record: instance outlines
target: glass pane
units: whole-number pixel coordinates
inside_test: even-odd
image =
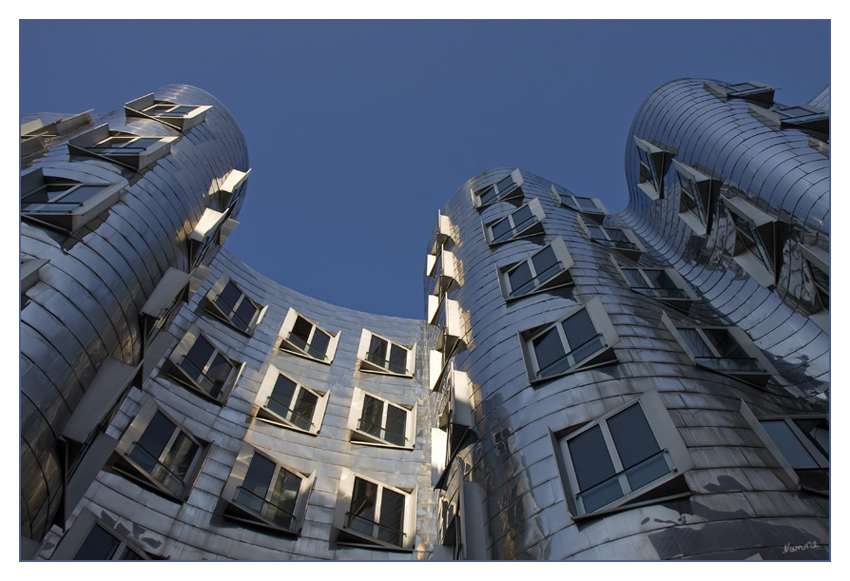
[[[538,374],[542,376],[546,375],[545,370],[554,363],[565,357],[565,351],[556,328],[554,327],[532,340],[533,347],[538,366]]]
[[[406,373],[407,371],[406,364],[407,366],[407,360],[408,350],[396,344],[391,344],[389,364],[390,370],[397,373]]]
[[[297,497],[301,483],[301,479],[297,476],[286,470],[281,467],[276,481],[274,487],[265,516],[287,528],[291,525],[292,518],[294,514]]]
[[[605,230],[610,240],[618,242],[626,242],[628,241],[625,235],[622,230],[613,228],[606,228]]]
[[[383,403],[382,401],[365,394],[360,426],[361,430],[377,437],[381,437],[381,427],[383,415]]]
[[[494,241],[500,241],[502,238],[507,236],[511,231],[512,227],[508,218],[504,218],[495,224],[491,227],[492,232]]]
[[[738,359],[745,359],[749,357],[745,351],[740,346],[726,329],[718,329],[708,328],[703,330],[705,335],[714,346],[721,358]]]
[[[384,488],[381,501],[380,522],[381,526],[378,538],[386,542],[399,546],[403,545],[403,537],[404,511],[405,497],[401,494]]]
[[[535,217],[531,210],[528,206],[524,206],[512,214],[512,217],[516,230],[519,231],[533,221]]]
[[[374,335],[372,335],[368,353],[372,358],[372,360],[378,363],[382,363],[386,360],[387,346],[387,341]]]
[[[601,212],[600,211],[591,199],[582,197],[574,197],[575,201],[579,208],[585,211],[597,213],[595,212]]]
[[[532,257],[532,261],[535,271],[538,276],[546,272],[558,263],[558,261],[554,251],[550,245]]]
[[[377,500],[378,486],[371,482],[359,478],[355,478],[350,511],[349,527],[369,535],[373,537],[373,525],[375,521]]]
[[[180,363],[180,367],[188,374],[191,379],[197,382],[201,380],[205,368],[215,350],[213,346],[202,336],[198,336],[194,343]]]
[[[310,346],[314,356],[318,356],[324,358],[326,355],[331,336],[320,329],[316,328]]]
[[[169,480],[173,477],[177,477],[181,482],[186,475],[199,447],[199,446],[184,433],[180,432],[163,461],[163,465],[171,473],[166,476]],[[172,487],[166,482],[166,486]]]
[[[649,279],[653,287],[656,288],[670,290],[678,290],[678,288],[666,271],[659,269],[648,269],[643,272]]]
[[[120,541],[98,524],[95,524],[74,557],[74,560],[111,560],[116,550],[120,546]]]
[[[627,469],[654,455],[660,450],[640,405],[633,405],[608,419],[607,424],[623,467]]]
[[[80,185],[61,198],[61,203],[72,203],[81,204],[102,190],[104,186],[94,185]]]
[[[307,430],[311,429],[313,417],[318,400],[318,396],[311,392],[302,388],[299,392],[293,411],[291,421],[299,427]]]
[[[512,176],[508,176],[496,184],[496,188],[498,189],[499,195],[500,198],[509,192],[510,189],[514,186],[514,182]]]
[[[392,405],[388,404],[387,413],[386,440],[394,444],[402,446],[405,444],[405,434],[407,414],[405,410]]]
[[[264,456],[255,453],[252,458],[251,462],[245,476],[241,487],[256,497],[256,506],[255,510],[260,511],[267,492],[269,488],[276,468],[276,464]]]
[[[296,389],[296,383],[283,375],[279,375],[272,392],[271,397],[273,400],[284,408],[289,409]]]
[[[597,240],[603,240],[607,239],[605,232],[601,227],[593,226],[587,226],[589,231],[592,239]]]
[[[138,442],[138,446],[131,451],[130,455],[139,465],[143,469],[149,473],[154,471],[159,459],[177,427],[163,414],[157,410]],[[142,450],[137,452],[138,447]]]
[[[302,317],[298,316],[292,330],[292,335],[303,340],[305,343],[308,341],[314,325]]]
[[[225,313],[230,313],[235,307],[242,296],[242,292],[238,289],[234,283],[229,281],[217,298],[216,302]]]
[[[799,419],[794,421],[797,426],[803,433],[820,451],[827,460],[829,456],[829,440],[830,436],[828,424],[826,420],[822,419]]]
[[[235,312],[232,319],[235,325],[244,330],[248,330],[257,310],[256,306],[246,297],[242,297],[244,298]]]
[[[596,425],[568,441],[569,454],[573,465],[580,490],[584,491],[615,475],[615,472],[600,426]]]
[[[231,363],[221,354],[217,353],[214,358],[212,363],[206,374],[205,381],[201,384],[211,397],[217,398],[221,395],[222,389],[232,369]]]
[[[659,451],[654,455],[640,463],[627,469],[625,472],[631,490],[633,491],[653,482],[669,473],[670,469],[665,458],[665,452]]]
[[[589,315],[586,309],[582,309],[567,319],[562,324],[569,346],[569,350],[573,351],[585,343],[597,336],[597,332]]]
[[[525,285],[532,279],[532,274],[528,262],[523,262],[508,273],[508,277],[511,290],[515,293]]]
[[[760,422],[763,427],[780,451],[790,466],[795,469],[808,469],[819,468],[819,464],[815,461],[784,420],[766,420]]]
[[[622,271],[629,284],[630,287],[637,288],[642,288],[646,287],[647,283],[643,277],[638,269],[630,268],[621,268]]]
[[[495,200],[496,196],[496,191],[494,186],[490,186],[480,192],[479,197],[481,205],[485,205],[491,203]]]
[[[695,357],[704,357],[711,358],[716,357],[714,353],[697,330],[690,328],[677,329],[688,347]]]

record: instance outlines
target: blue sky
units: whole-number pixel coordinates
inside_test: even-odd
[[[212,92],[233,113],[246,135],[252,172],[239,226],[225,246],[252,267],[288,287],[333,304],[374,313],[419,318],[423,316],[422,284],[427,240],[440,208],[466,180],[493,167],[508,166],[530,171],[584,196],[599,197],[613,213],[627,204],[623,159],[632,117],[643,100],[659,85],[680,77],[702,77],[734,82],[757,80],[779,87],[776,100],[789,106],[807,101],[830,82],[830,21],[667,21],[473,20],[344,21],[222,20],[198,21],[20,21],[20,113],[110,111],[167,83],[188,83]]]

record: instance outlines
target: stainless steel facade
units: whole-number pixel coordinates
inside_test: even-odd
[[[24,156],[26,176],[36,168],[53,177],[120,174],[121,195],[74,231],[32,210],[22,222],[22,554],[41,559],[74,558],[109,543],[109,555],[180,559],[823,559],[829,556],[828,428],[829,392],[829,161],[824,119],[828,90],[798,111],[774,103],[771,87],[686,79],[667,84],[648,98],[635,119],[625,153],[630,207],[612,216],[600,204],[522,170],[502,167],[464,183],[443,207],[427,249],[424,320],[407,320],[341,309],[294,292],[251,270],[225,250],[203,254],[214,221],[225,233],[242,202],[248,157],[240,131],[220,102],[193,87],[169,87],[67,133],[52,130]],[[67,145],[106,121],[111,130],[173,138],[169,151],[140,170],[118,166],[107,156],[83,158]],[[202,120],[166,126],[151,113],[160,102],[209,107]],[[111,394],[117,403],[89,427],[74,410],[97,409],[83,394]]]

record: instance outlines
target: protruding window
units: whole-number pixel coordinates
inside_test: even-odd
[[[578,231],[595,243],[618,252],[623,255],[633,260],[637,260],[643,251],[642,246],[631,230],[627,229],[610,226],[604,226],[593,223],[589,223],[583,220],[581,216],[576,216],[576,224]]]
[[[675,325],[664,312],[662,321],[685,352],[694,365],[739,379],[763,387],[769,378],[775,371],[766,358],[741,329],[735,327]]]
[[[98,518],[89,510],[83,509],[59,544],[51,557],[52,560],[108,561],[113,560],[146,560],[152,558],[136,541],[125,534],[126,528],[121,532],[105,521]]]
[[[457,481],[450,486],[454,493],[451,498],[441,495],[440,504],[440,533],[441,545],[434,547],[435,558],[443,558],[437,556],[441,551],[451,550],[445,558],[453,560],[487,560],[486,540],[484,535],[485,521],[482,509],[484,504],[478,483],[466,481],[458,470]]]
[[[192,435],[150,399],[146,403],[127,429],[116,447],[116,457],[113,463],[113,469],[166,496],[182,501],[188,497],[192,484],[200,471],[207,445]]]
[[[127,184],[126,180],[120,179],[119,183],[108,183],[93,179],[86,182],[55,176],[45,176],[42,169],[38,168],[21,176],[21,216],[31,220],[65,232],[72,233],[100,214],[119,199],[121,191]]]
[[[593,298],[586,304],[572,311],[559,321],[539,326],[520,332],[519,336],[529,377],[532,384],[547,380],[582,369],[615,363],[617,360],[612,347],[619,339],[598,298]]]
[[[639,162],[639,180],[638,187],[652,200],[664,199],[664,178],[676,152],[669,151],[640,138],[632,136],[636,145]]]
[[[277,460],[246,443],[242,447],[222,493],[222,498],[228,503],[223,514],[227,518],[274,531],[297,535],[301,531],[307,504],[315,478],[315,472],[307,474],[286,466]]]
[[[426,267],[426,275],[435,278],[432,290],[428,293],[438,296],[459,286],[460,270],[459,262],[455,257],[453,252],[443,250],[435,255],[428,255]]]
[[[412,550],[414,541],[416,510],[416,489],[406,489],[392,486],[355,474],[344,468],[339,489],[339,495],[333,523],[338,532],[338,542],[342,544],[392,550]]]
[[[428,322],[440,328],[440,334],[437,340],[436,348],[449,357],[456,347],[466,343],[465,337],[462,325],[461,310],[456,300],[448,299],[446,294],[441,298],[432,295],[428,297],[429,305]]]
[[[252,413],[259,420],[290,429],[315,434],[319,431],[327,404],[329,392],[311,388],[286,376],[273,366],[270,366],[260,388],[257,400]]]
[[[704,88],[723,101],[735,98],[763,103],[769,106],[773,104],[775,89],[776,88],[757,81],[751,81],[727,85],[722,85],[705,81]]]
[[[358,351],[358,368],[362,371],[409,377],[413,376],[415,364],[415,345],[401,345],[364,329],[362,333]]]
[[[674,160],[673,165],[677,173],[680,187],[679,217],[698,235],[704,235],[709,233],[713,222],[713,210],[718,198],[721,184],[718,180],[713,179],[692,167]]]
[[[484,226],[486,240],[491,246],[518,239],[543,233],[542,220],[546,217],[539,202],[536,198],[508,215]]]
[[[159,331],[167,327],[171,322],[182,304],[187,303],[189,298],[189,285],[193,274],[169,267],[141,310],[142,331],[145,345],[149,343]]]
[[[555,203],[561,204],[570,209],[580,213],[586,217],[596,222],[601,222],[608,213],[602,202],[596,198],[581,197],[575,195],[570,192],[561,193],[560,194],[553,184],[550,190],[550,196]]]
[[[232,327],[250,336],[261,320],[267,307],[263,307],[252,301],[230,278],[225,272],[215,283],[205,297],[204,308],[209,312]]]
[[[647,267],[641,267],[612,260],[619,273],[633,291],[659,300],[671,306],[687,311],[694,297],[689,286],[677,271],[671,268]]]
[[[21,152],[22,157],[44,148],[52,137],[65,136],[81,128],[93,124],[89,112],[85,112],[51,122],[46,125],[39,119],[24,124],[20,126]]]
[[[556,288],[571,285],[573,281],[569,271],[574,262],[562,238],[558,237],[542,249],[534,253],[521,262],[507,265],[497,269],[502,293],[506,300],[510,300]]]
[[[828,418],[824,415],[814,414],[787,416],[764,416],[756,418],[742,400],[741,412],[769,450],[779,462],[794,484],[802,489],[822,494],[829,494],[829,452],[830,431]]]
[[[171,354],[164,368],[169,377],[204,397],[220,404],[226,400],[244,368],[244,363],[238,364],[230,359],[210,340],[201,333],[194,325],[186,334]]]
[[[218,204],[219,208],[222,212],[229,208],[233,208],[241,196],[246,186],[247,179],[251,171],[250,168],[246,173],[233,168],[225,177],[217,190],[211,192],[211,196]]]
[[[206,111],[213,107],[208,105],[203,106],[180,104],[166,101],[156,100],[153,92],[140,98],[125,104],[125,112],[128,117],[152,118],[178,130],[185,131],[205,120]]]
[[[294,309],[290,308],[281,327],[279,349],[329,365],[332,362],[339,339],[340,333],[332,333],[321,328],[306,318],[297,313]]]
[[[782,240],[777,220],[757,208],[741,197],[729,198],[723,196],[722,199],[729,212],[735,231],[733,258],[740,266],[763,286],[770,288],[774,287],[781,260]]]
[[[471,385],[468,375],[464,372],[450,368],[444,374],[439,386],[442,402],[438,413],[437,424],[438,431],[442,432],[439,439],[446,443],[434,450],[434,454],[442,453],[440,458],[436,456],[432,458],[432,478],[436,477],[435,486],[441,487],[445,484],[446,470],[469,434],[473,424],[472,418]]]
[[[516,169],[510,174],[494,184],[478,190],[472,190],[473,204],[480,209],[500,201],[523,198],[522,184],[524,183],[520,170]]]
[[[780,117],[782,128],[791,127],[803,129],[808,129],[824,133],[829,134],[829,112],[809,105],[800,105],[776,110]]]
[[[415,418],[412,406],[404,406],[388,402],[356,388],[352,403],[351,412],[349,418],[349,426],[352,441],[366,444],[406,448],[413,448],[415,433]]]
[[[568,504],[576,520],[627,508],[632,504],[670,500],[690,495],[682,474],[693,466],[693,462],[658,393],[649,390],[638,399],[609,413],[592,423],[561,433],[557,436],[564,463]]]
[[[230,218],[230,211],[220,212],[207,208],[193,230],[188,237],[189,253],[193,267],[205,262],[212,248],[223,245],[229,236],[238,225],[237,221]]]
[[[809,316],[816,324],[828,333],[830,332],[830,265],[829,254],[820,248],[800,245],[800,249],[805,265],[811,276],[810,283],[814,288],[814,299],[811,312]]]
[[[111,131],[106,123],[72,139],[68,143],[69,152],[73,155],[83,155],[100,157],[135,170],[143,169],[169,153],[171,144],[179,138],[170,136],[161,137],[151,136],[143,136],[121,131]]]

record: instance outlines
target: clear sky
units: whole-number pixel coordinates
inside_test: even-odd
[[[235,116],[246,137],[252,171],[239,225],[225,246],[252,267],[287,287],[331,303],[368,312],[423,318],[422,287],[427,241],[439,209],[466,180],[488,169],[504,166],[526,169],[584,196],[599,197],[613,213],[624,209],[627,203],[623,161],[630,123],[639,105],[656,87],[676,78],[697,77],[733,82],[757,80],[779,87],[776,101],[790,105],[806,102],[830,82],[830,21],[573,21],[569,20],[285,21],[280,20],[204,21],[20,21],[20,113],[110,111],[167,83],[185,83],[201,87],[219,98]]]

